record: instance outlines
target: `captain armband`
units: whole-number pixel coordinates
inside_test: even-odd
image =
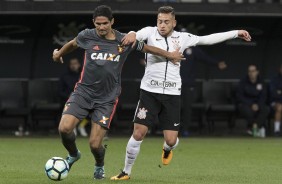
[[[142,41],[137,41],[137,45],[136,50],[141,51],[143,50],[145,43]]]

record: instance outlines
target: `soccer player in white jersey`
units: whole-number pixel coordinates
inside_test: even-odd
[[[164,140],[162,155],[162,161],[163,165],[168,165],[172,158],[173,154],[172,150],[175,149],[179,141],[178,136],[178,132],[180,125],[180,99],[181,87],[180,66],[171,62],[164,58],[150,54],[148,54],[145,72],[141,82],[140,98],[137,107],[134,119],[134,130],[132,135],[128,142],[126,149],[125,164],[123,171],[118,175],[112,177],[111,180],[129,180],[132,168],[132,167],[140,150],[140,146],[148,130],[148,127],[152,125],[154,119],[158,117],[163,128]],[[174,9],[169,6],[163,6],[158,9],[157,22],[157,27],[146,27],[136,32],[131,32],[123,38],[123,44],[128,44],[136,41],[136,39],[147,41],[147,44],[161,48],[168,51],[173,51],[179,48],[181,53],[188,47],[199,45],[211,45],[239,37],[249,42],[251,38],[248,32],[244,30],[237,30],[213,34],[205,36],[198,36],[183,32],[178,32],[174,30],[176,23]]]

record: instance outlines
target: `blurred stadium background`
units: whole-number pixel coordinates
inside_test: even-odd
[[[92,27],[92,12],[97,5],[106,4],[112,7],[115,19],[114,28],[122,32],[136,31],[144,26],[156,26],[156,12],[159,6],[170,5],[174,7],[177,13],[178,29],[185,27],[192,32],[202,35],[235,29],[245,29],[249,31],[253,38],[252,42],[247,43],[239,40],[233,40],[217,45],[202,48],[210,54],[228,63],[228,69],[221,72],[200,63],[197,66],[198,103],[204,103],[210,105],[219,103],[214,101],[208,103],[207,90],[212,90],[203,85],[210,82],[221,84],[219,89],[215,89],[214,94],[221,94],[222,100],[218,100],[225,105],[234,106],[232,90],[242,76],[246,75],[248,65],[254,63],[258,64],[261,73],[266,81],[276,72],[278,67],[282,62],[281,58],[282,38],[282,0],[276,0],[0,0],[0,58],[1,62],[0,71],[0,133],[6,135],[12,135],[20,123],[25,121],[30,123],[34,132],[47,134],[56,129],[60,112],[58,101],[58,79],[64,71],[66,66],[52,62],[52,52],[77,35],[80,30]],[[135,52],[130,55],[124,67],[122,77],[123,90],[113,124],[112,134],[121,133],[130,134],[132,126],[131,122],[139,93],[139,86],[144,70],[143,66],[138,62],[144,55]],[[209,117],[208,108],[193,114],[194,118],[190,128],[196,136],[201,129],[201,135],[209,135],[214,128],[216,135],[229,135],[232,129],[233,135],[241,135],[246,125],[236,115],[236,109],[230,113],[220,113],[215,117]],[[73,57],[78,57],[82,62],[83,58],[83,50],[78,50],[65,57],[66,61]],[[230,125],[230,118],[236,122]],[[272,126],[270,116],[268,125]],[[201,117],[206,117],[204,121]]]

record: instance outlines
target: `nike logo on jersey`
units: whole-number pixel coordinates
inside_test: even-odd
[[[181,124],[179,123],[174,123],[174,126],[179,126]]]
[[[121,55],[117,55],[108,53],[92,53],[91,55],[91,59],[94,60],[106,60],[110,61],[119,62],[120,56]]]
[[[156,42],[157,41],[163,40],[161,39],[156,38]]]

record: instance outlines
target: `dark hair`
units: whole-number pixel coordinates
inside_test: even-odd
[[[175,15],[174,8],[170,6],[163,6],[159,8],[158,10],[158,14],[161,13],[168,14],[171,13],[174,17]]]
[[[110,7],[105,5],[101,5],[97,7],[96,7],[93,14],[93,19],[96,19],[96,17],[101,16],[107,17],[110,21],[111,20],[113,19],[112,11]]]

